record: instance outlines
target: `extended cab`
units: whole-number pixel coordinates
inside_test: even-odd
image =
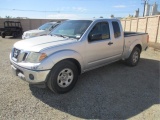
[[[26,39],[34,37],[46,35],[50,33],[58,24],[59,26],[59,23],[55,22],[50,22],[46,23],[42,25],[37,29],[26,31],[23,33],[22,38],[22,39]]]
[[[27,40],[23,40],[15,43],[13,47],[12,51],[10,55],[11,67],[15,75],[28,82],[31,84],[40,84],[44,85],[48,87],[53,91],[57,93],[63,93],[67,92],[73,88],[78,78],[78,75],[85,72],[114,62],[120,60],[125,60],[127,64],[131,66],[135,66],[138,64],[140,57],[140,53],[148,47],[148,33],[124,32],[123,31],[120,21],[116,19],[96,19],[94,20],[68,20],[63,23],[55,28],[50,34],[50,35],[33,38]]]

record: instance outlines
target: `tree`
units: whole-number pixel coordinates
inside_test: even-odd
[[[13,17],[9,16],[5,16],[5,18],[8,18],[9,19]]]
[[[114,17],[113,13],[110,17],[113,18],[114,18]]]
[[[100,18],[103,18],[103,16],[100,16]]]

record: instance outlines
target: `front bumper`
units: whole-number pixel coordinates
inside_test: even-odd
[[[43,70],[45,71],[39,70],[30,70],[19,66],[15,64],[11,63],[11,68],[13,72],[14,75],[17,76],[23,80],[28,82],[32,84],[37,84],[46,82],[47,77],[50,71],[51,70]]]

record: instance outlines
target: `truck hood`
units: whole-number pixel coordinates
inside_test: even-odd
[[[34,33],[41,33],[45,31],[46,30],[42,30],[36,29],[35,30],[31,30],[24,32],[24,34],[29,33],[29,34]]]
[[[42,36],[28,39],[19,41],[14,44],[14,47],[21,50],[30,51],[39,52],[41,50],[45,48],[57,46],[70,43],[78,41],[75,39],[66,38],[53,36],[47,35],[49,36]]]

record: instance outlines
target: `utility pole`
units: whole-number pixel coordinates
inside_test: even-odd
[[[145,2],[141,4],[144,4],[143,17],[144,17],[145,12],[145,8],[146,4],[148,1],[149,0],[141,0]]]

